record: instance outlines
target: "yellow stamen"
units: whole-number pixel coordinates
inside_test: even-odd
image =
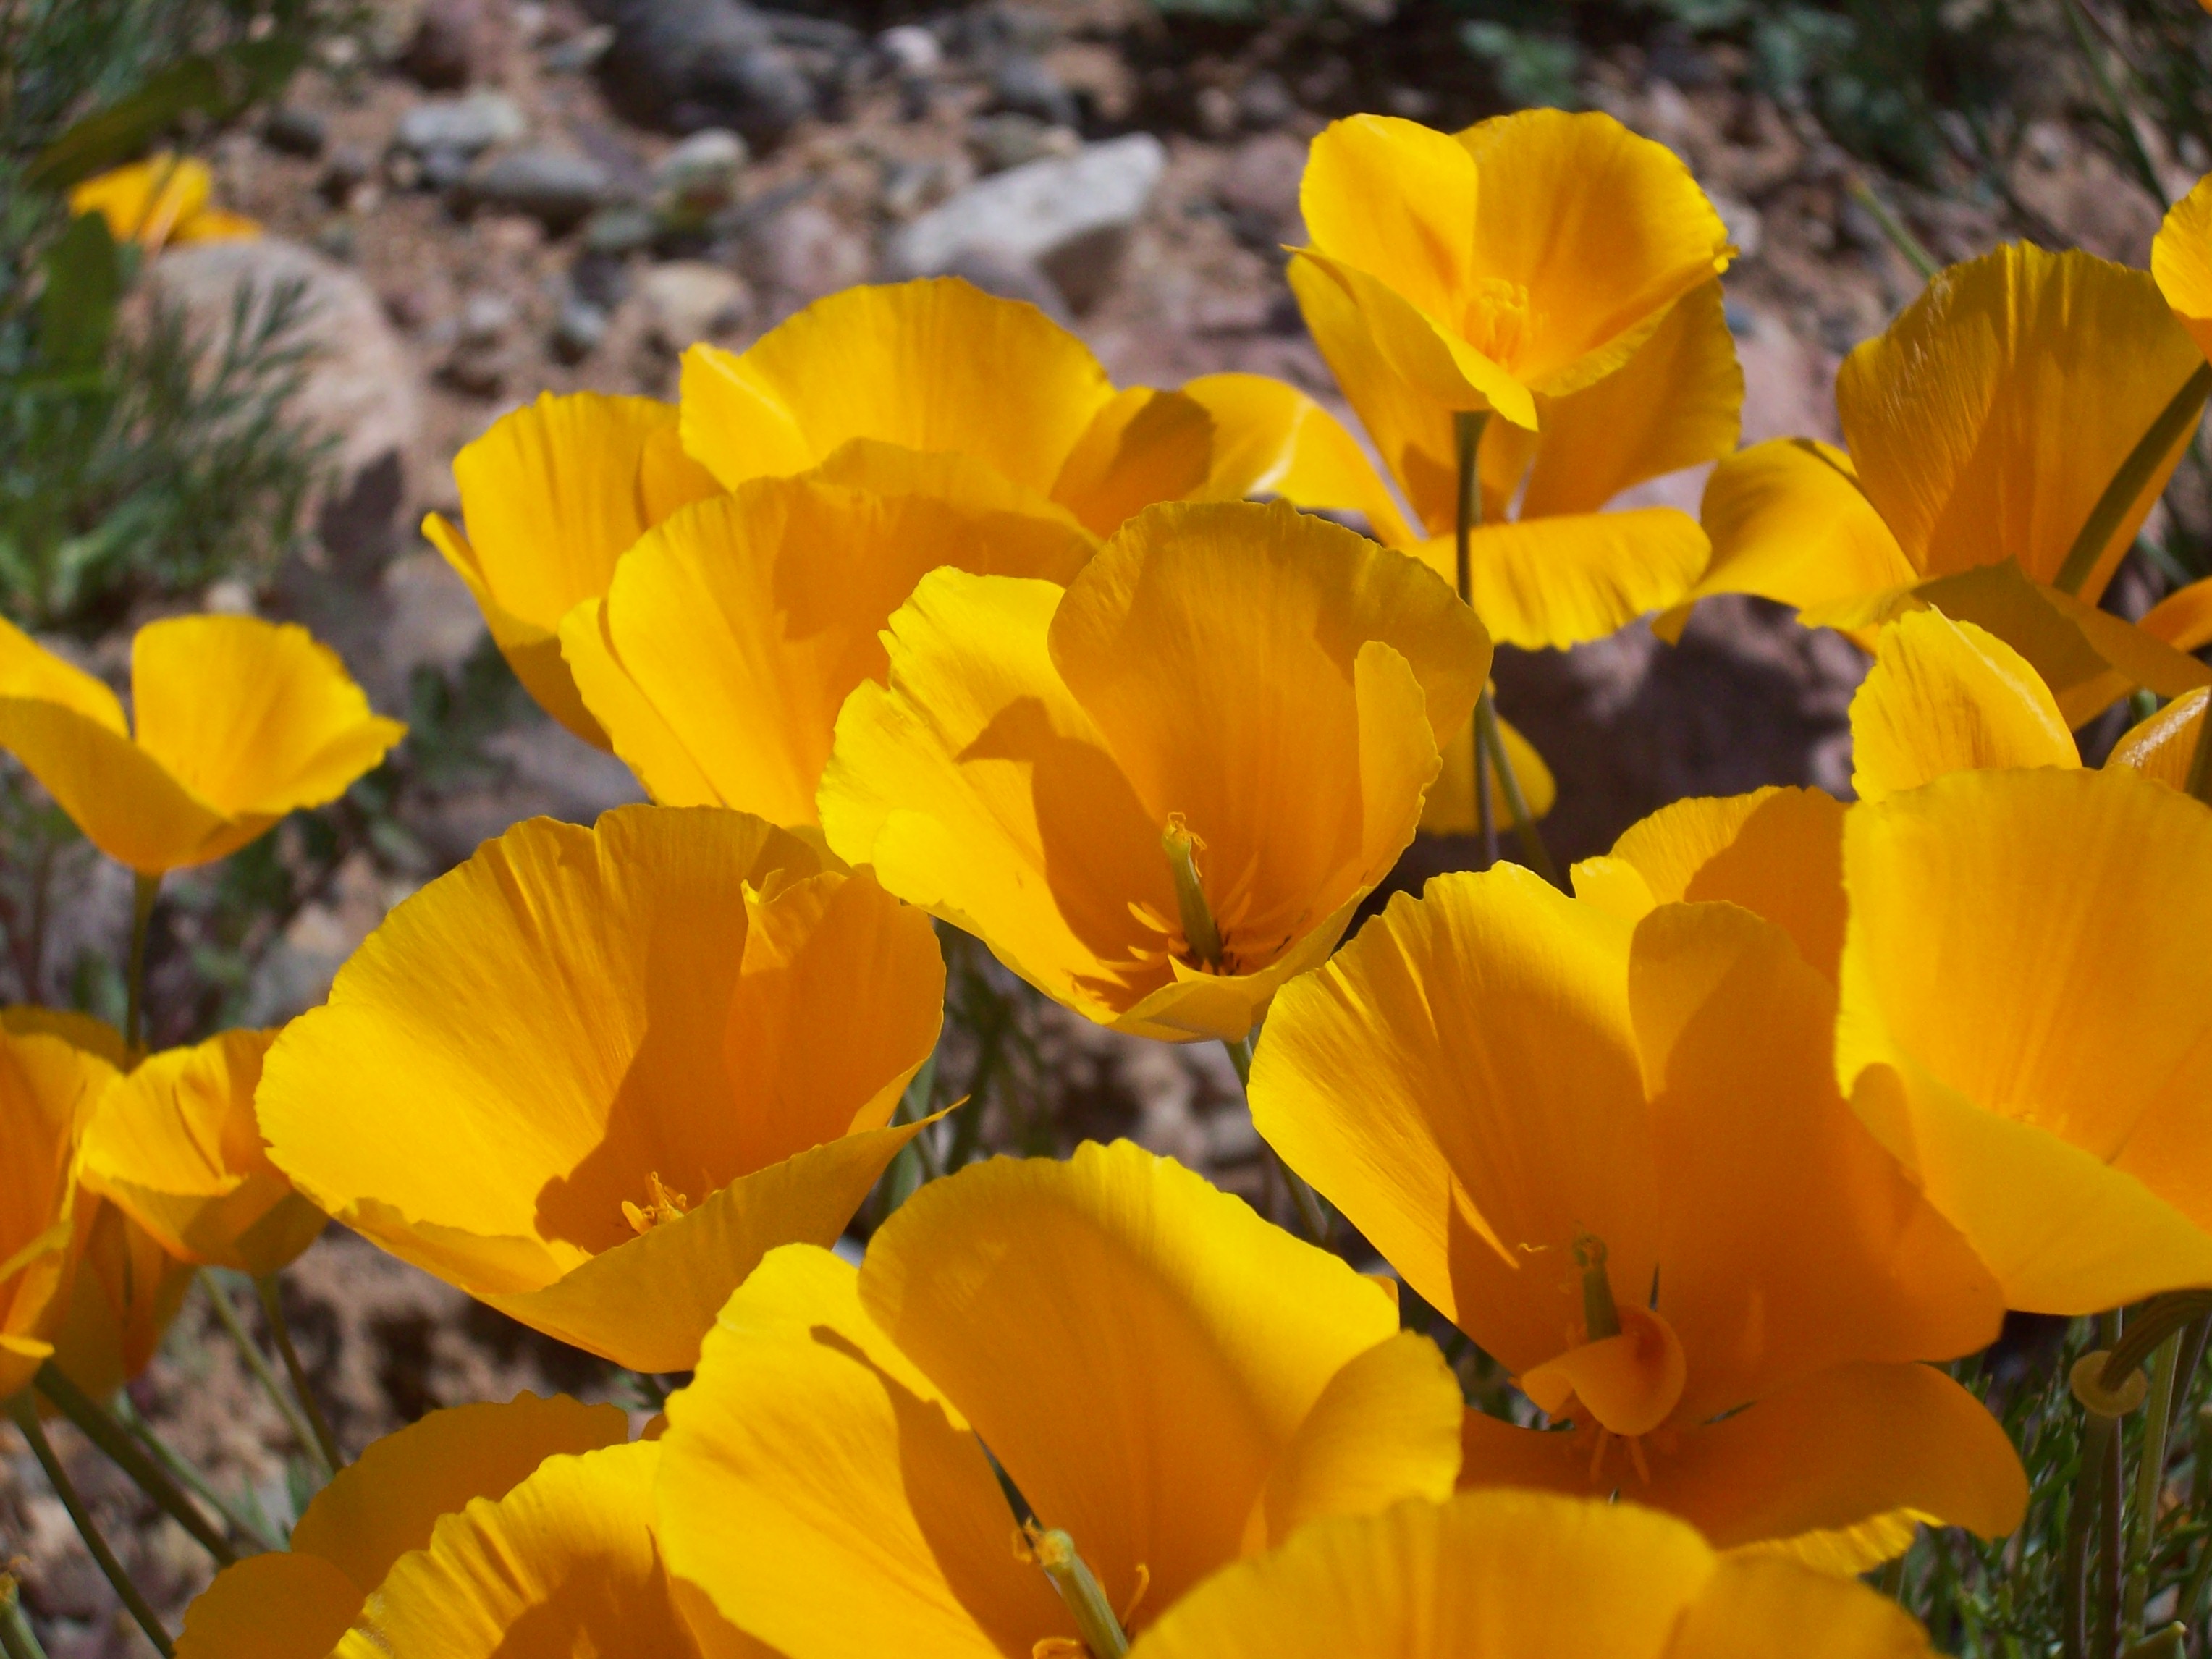
[[[1182,928],[1190,957],[1210,971],[1218,969],[1223,957],[1223,942],[1204,892],[1194,854],[1205,848],[1204,841],[1188,828],[1182,813],[1170,813],[1161,842],[1170,866]]]
[[[647,1179],[647,1201],[643,1207],[624,1200],[621,1206],[624,1218],[636,1234],[643,1235],[659,1224],[678,1218],[688,1211],[689,1199],[666,1187],[656,1171],[649,1172]]]

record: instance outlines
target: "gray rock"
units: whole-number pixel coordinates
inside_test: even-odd
[[[1094,304],[1109,284],[1128,231],[1148,204],[1165,167],[1165,148],[1152,135],[1139,133],[1086,146],[1074,156],[1032,162],[981,180],[904,227],[890,243],[890,264],[901,276],[939,273],[980,251],[1042,270],[1079,313]]]
[[[615,40],[615,30],[610,26],[601,24],[589,27],[547,48],[540,59],[545,70],[554,74],[582,74],[594,68],[605,57]]]
[[[561,362],[574,364],[589,356],[604,341],[610,323],[606,312],[588,300],[573,295],[561,306],[550,339],[550,349]]]
[[[718,338],[743,328],[750,318],[754,304],[749,287],[735,273],[704,261],[681,260],[659,264],[647,272],[638,285],[650,339],[672,355],[697,341]]]
[[[421,156],[415,170],[415,183],[436,194],[456,189],[467,177],[471,164],[469,155],[459,150],[441,149],[432,150]]]
[[[606,202],[611,186],[606,169],[589,158],[543,148],[502,154],[471,169],[460,190],[468,205],[493,207],[522,213],[540,222],[550,233],[560,234],[575,227]]]
[[[265,237],[173,246],[148,267],[145,283],[155,303],[181,308],[188,331],[200,337],[226,337],[233,320],[234,299],[241,286],[252,291],[256,315],[278,286],[296,284],[303,289],[307,312],[302,331],[314,352],[292,416],[304,428],[336,436],[342,491],[362,472],[389,455],[409,453],[419,432],[421,415],[410,355],[388,320],[374,289],[359,276],[283,237]]]
[[[894,74],[902,76],[929,77],[943,67],[944,53],[936,36],[927,28],[913,24],[902,24],[884,30],[875,39],[876,53]]]
[[[494,145],[517,142],[526,132],[526,121],[519,106],[504,94],[480,92],[458,97],[428,99],[402,114],[392,141],[397,148],[422,156],[443,150],[470,158]]]
[[[663,226],[658,215],[641,204],[623,203],[602,209],[592,216],[583,232],[586,246],[593,253],[616,257],[647,247],[659,236]]]
[[[280,153],[313,159],[321,155],[327,141],[327,121],[320,112],[297,106],[283,105],[270,111],[261,125],[262,142]]]
[[[1078,124],[1079,112],[1074,96],[1042,60],[1028,53],[1009,54],[992,76],[992,99],[1000,109],[1030,115],[1048,125],[1073,127]]]
[[[749,155],[744,138],[725,128],[707,128],[691,134],[660,159],[653,170],[655,196],[662,211],[680,224],[697,223],[727,206],[735,199],[739,178]]]
[[[483,76],[492,55],[495,23],[483,0],[427,0],[413,34],[401,58],[401,67],[425,88],[440,90],[461,88]]]
[[[1034,116],[1013,112],[1003,112],[978,118],[969,125],[969,144],[984,172],[1000,172],[1042,159],[1078,154],[1082,142],[1069,127],[1048,125]]]
[[[716,125],[733,129],[758,148],[770,147],[815,108],[814,87],[790,52],[778,45],[769,19],[733,0],[613,0],[606,13],[615,37],[600,65],[603,87],[619,113],[637,124],[687,132]]]

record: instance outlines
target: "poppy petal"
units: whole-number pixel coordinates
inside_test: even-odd
[[[830,1659],[872,1651],[992,1659],[1025,1652],[1042,1637],[1075,1634],[1073,1621],[1042,1572],[1014,1558],[1015,1520],[981,1443],[927,1378],[861,1308],[854,1270],[826,1251],[794,1244],[772,1253],[734,1294],[704,1341],[695,1381],[670,1400],[658,1496],[659,1525],[670,1569],[723,1614],[790,1659]]]
[[[2203,361],[2148,275],[2075,250],[2057,254],[2018,243],[1941,272],[1882,335],[1854,349],[1838,375],[1838,410],[1862,485],[1912,564],[1935,576],[2012,560],[2037,581],[2051,581],[2122,463]],[[2079,592],[2095,601],[2191,439],[2189,423],[2117,524]]]
[[[1862,800],[1876,800],[1954,771],[1974,769],[2080,765],[2079,750],[2047,687],[2025,659],[1985,629],[1928,611],[1907,615],[1882,629],[1875,662],[1850,704],[1855,789]]]
[[[921,1188],[876,1235],[858,1279],[860,1299],[886,1334],[960,1409],[1044,1524],[1069,1531],[1115,1607],[1127,1606],[1146,1570],[1146,1608],[1166,1607],[1239,1548],[1271,1474],[1340,1371],[1396,1330],[1394,1301],[1337,1258],[1294,1239],[1181,1166],[1123,1142],[1079,1146],[1071,1161],[998,1159]],[[1389,1465],[1426,1489],[1435,1474],[1428,1459],[1394,1455]],[[1387,1445],[1396,1443],[1395,1425],[1385,1418],[1365,1426]],[[1431,1451],[1448,1462],[1455,1449],[1447,1439]]]
[[[2000,1276],[2011,1306],[2045,1311],[2090,1312],[2169,1287],[2212,1279],[2212,1168],[2205,1164],[2204,1103],[2212,1097],[2212,989],[2198,942],[2212,925],[2212,895],[2197,875],[2212,858],[2212,817],[2201,804],[2125,769],[1956,773],[1848,815],[1844,866],[1853,908],[1843,964],[1836,1068],[1863,1117]]]
[[[804,471],[855,437],[872,439],[925,453],[957,452],[975,458],[1020,488],[1048,496],[1066,459],[1115,391],[1087,346],[1032,306],[987,295],[959,277],[933,277],[890,285],[854,287],[817,301],[771,331],[740,355],[702,343],[684,352],[682,374],[683,446],[731,489],[750,477]]]

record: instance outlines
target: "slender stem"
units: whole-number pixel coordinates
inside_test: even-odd
[[[2135,1506],[2126,1567],[2123,1629],[2130,1640],[2141,1637],[2150,1561],[2155,1540],[2164,1479],[2168,1428],[2178,1369],[2181,1332],[2176,1331],[2162,1342],[2156,1352],[2139,1457]]]
[[[5,1655],[7,1659],[47,1659],[47,1656],[21,1610],[16,1584],[8,1574],[0,1571],[0,1655]]]
[[[1549,854],[1505,749],[1498,725],[1493,699],[1486,693],[1478,700],[1475,714],[1480,738],[1496,772],[1525,861],[1550,884],[1561,885],[1557,868]]]
[[[319,1445],[309,1425],[244,1326],[226,1291],[207,1269],[198,1274],[218,1319],[230,1336],[247,1367],[280,1413],[301,1450],[319,1455]]]
[[[2200,363],[2174,395],[2122,463],[2095,503],[2053,579],[2053,586],[2070,595],[2079,596],[2114,532],[2149,482],[2160,464],[2198,421],[2208,393],[2212,392],[2212,363]]]
[[[8,1404],[8,1409],[97,1564],[124,1604],[164,1659],[173,1659],[174,1647],[156,1614],[130,1579],[93,1522],[82,1499],[52,1449],[40,1423],[32,1391],[20,1390]]]
[[[1875,221],[1877,227],[1924,283],[1933,279],[1942,269],[1941,264],[1863,177],[1855,173],[1849,177],[1846,186],[1848,193]]]
[[[1479,464],[1480,442],[1491,415],[1488,410],[1455,412],[1454,418],[1456,453],[1455,575],[1458,595],[1463,603],[1472,603],[1471,537],[1482,518]],[[1491,796],[1488,754],[1483,739],[1480,715],[1490,695],[1486,686],[1478,701],[1476,718],[1469,721],[1473,764],[1472,779],[1478,830],[1485,868],[1495,864],[1498,856],[1498,836]]]
[[[2090,39],[2087,22],[2079,0],[2068,0],[2065,8],[2081,56],[2089,68],[2107,106],[2108,116],[2142,185],[2164,213],[2172,204],[2131,118],[2131,113],[2094,42]]]
[[[2105,1475],[2100,1482],[2100,1548],[2104,1571],[2099,1575],[2094,1659],[2117,1659],[2119,1645],[2121,1603],[2124,1573],[2124,1471],[2123,1436],[2116,1428],[2106,1446]]]
[[[225,1519],[234,1531],[267,1553],[284,1552],[289,1547],[285,1540],[270,1529],[264,1521],[224,1498],[204,1475],[167,1443],[132,1404],[127,1392],[118,1395],[113,1414],[123,1425],[170,1474]]]
[[[223,1566],[239,1559],[219,1527],[210,1523],[170,1474],[143,1451],[118,1421],[92,1397],[85,1393],[50,1360],[36,1374],[33,1385],[157,1504],[173,1517]]]
[[[146,963],[151,918],[161,881],[161,874],[134,873],[134,903],[126,980],[127,1007],[125,1036],[128,1048],[135,1053],[140,1048],[143,1040]]]
[[[2061,1550],[2062,1646],[2063,1659],[2087,1659],[2089,1544],[2093,1517],[2100,1508],[2100,1491],[2111,1443],[2117,1433],[2119,1419],[2093,1411],[2085,1412],[2077,1470]]]
[[[1332,1231],[1331,1220],[1316,1193],[1285,1163],[1273,1146],[1263,1139],[1261,1144],[1271,1163],[1291,1196],[1304,1235],[1311,1243],[1326,1249]],[[1256,1030],[1238,1042],[1223,1041],[1223,1046],[1249,1098],[1252,1054],[1256,1039]]]
[[[279,1279],[274,1273],[257,1279],[254,1282],[276,1346],[293,1386],[304,1409],[327,1468],[332,1475],[347,1464],[295,1351],[282,1308]]]

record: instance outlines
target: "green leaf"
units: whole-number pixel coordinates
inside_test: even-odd
[[[40,301],[40,356],[48,369],[81,372],[96,368],[104,359],[124,286],[123,258],[103,216],[96,213],[77,216],[44,259],[45,283]]]
[[[32,162],[24,177],[33,189],[58,191],[130,159],[188,112],[197,112],[221,123],[281,91],[304,58],[304,41],[280,36],[242,43],[221,52],[188,56],[158,73],[137,91],[76,121]]]

